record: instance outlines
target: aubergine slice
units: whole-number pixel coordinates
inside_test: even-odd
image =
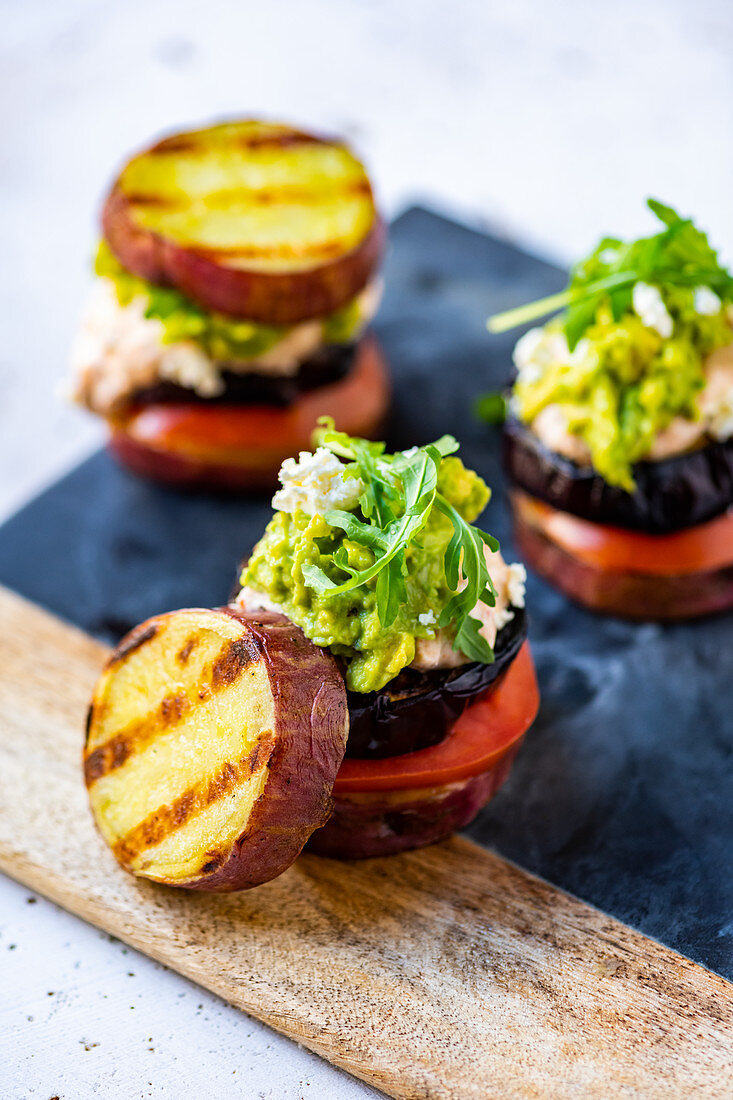
[[[287,409],[302,395],[324,386],[338,382],[345,378],[355,365],[358,344],[353,342],[348,344],[325,345],[300,365],[295,375],[272,375],[230,370],[225,364],[221,373],[224,388],[222,392],[213,396],[203,396],[190,389],[170,381],[161,381],[135,393],[130,403],[140,406],[158,404],[243,405],[262,405]]]
[[[424,672],[409,668],[403,669],[382,691],[367,693],[346,692],[351,726],[345,756],[357,758],[383,758],[405,754],[437,744],[444,739],[457,719],[474,698],[496,683],[506,671],[518,652],[527,635],[527,619],[524,609],[516,609],[514,617],[498,634],[495,647],[495,661],[491,664],[473,663],[449,670],[436,669]]]
[[[657,534],[667,533],[704,522],[724,512],[733,502],[733,440],[712,441],[696,450],[656,462],[639,462],[633,469],[637,490],[632,494],[609,484],[590,467],[582,467],[546,447],[528,427],[512,416],[505,424],[503,438],[503,463],[509,477],[522,489],[556,508],[594,522]]]

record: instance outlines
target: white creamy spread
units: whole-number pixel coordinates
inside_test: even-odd
[[[733,437],[733,344],[714,351],[705,361],[706,384],[695,399],[700,418],[693,420],[680,416],[673,418],[669,425],[658,433],[647,456],[651,461],[658,461],[689,450],[708,436],[721,441]],[[532,422],[531,429],[549,449],[570,459],[582,467],[591,465],[590,451],[583,440],[569,430],[566,411],[560,404],[555,403],[545,406]]]
[[[706,363],[706,385],[699,395],[697,401],[707,432],[717,440],[723,441],[733,436],[733,344],[718,349],[709,356]]]
[[[494,553],[484,548],[491,577],[497,592],[496,607],[489,607],[479,602],[470,614],[481,623],[480,633],[493,648],[499,630],[513,619],[516,609],[525,607],[526,569],[521,563],[506,564],[498,551]],[[437,629],[433,637],[416,639],[415,657],[410,667],[423,671],[433,669],[451,669],[471,662],[469,658],[453,648],[449,633],[443,629]],[[236,608],[246,611],[265,610],[284,613],[283,609],[266,595],[249,586],[241,589],[233,603]],[[436,620],[433,612],[429,611],[417,617],[424,626],[432,626]]]
[[[711,316],[716,314],[720,311],[722,304],[721,300],[716,293],[706,286],[697,286],[694,291],[694,296],[693,303],[694,309],[699,315],[706,316]]]
[[[232,606],[239,610],[247,612],[262,610],[284,614],[282,607],[270,599],[267,595],[247,586],[241,589],[236,598],[232,602]]]
[[[589,340],[581,339],[571,353],[564,332],[540,327],[532,328],[518,340],[513,352],[513,360],[519,376],[524,382],[531,383],[539,380],[548,368],[555,364],[566,364],[592,371],[597,363],[597,357]]]
[[[345,468],[338,458],[325,448],[318,448],[314,453],[302,451],[297,461],[291,457],[284,461],[278,475],[282,488],[277,491],[272,499],[273,509],[292,514],[299,510],[310,515],[324,515],[331,509],[351,510],[355,507],[364,488],[362,481],[356,477],[345,476]]]
[[[322,320],[317,319],[303,322],[288,329],[279,342],[262,355],[246,360],[227,360],[225,364],[211,359],[195,341],[164,343],[164,326],[159,320],[145,317],[146,299],[144,295],[136,296],[126,307],[119,304],[113,281],[99,276],[92,286],[71,351],[72,395],[75,400],[101,415],[113,412],[136,392],[162,381],[174,382],[204,397],[217,396],[224,388],[221,372],[224,365],[228,371],[286,377],[295,376],[301,364],[324,345]],[[361,330],[375,314],[381,294],[381,281],[375,278],[365,287],[357,298]]]
[[[632,298],[632,303],[634,311],[646,327],[651,328],[658,332],[660,336],[666,339],[671,337],[673,332],[673,320],[667,309],[661,294],[657,287],[642,282],[638,282],[633,285]]]
[[[513,619],[516,609],[525,607],[526,568],[520,563],[507,564],[499,551],[492,553],[487,547],[483,548],[491,578],[497,593],[495,606],[491,607],[479,601],[470,613],[472,617],[481,623],[479,632],[493,648],[498,632]],[[416,638],[415,657],[411,666],[420,670],[457,667],[469,663],[470,659],[453,648],[450,634],[444,630],[437,630],[431,639]]]

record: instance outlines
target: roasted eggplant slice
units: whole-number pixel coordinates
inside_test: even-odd
[[[656,462],[642,462],[633,467],[637,490],[632,494],[609,484],[590,467],[582,467],[547,448],[528,427],[514,418],[509,418],[504,426],[503,445],[503,462],[508,475],[522,489],[556,508],[597,523],[660,534],[667,533],[704,522],[724,512],[733,500],[733,439],[710,443],[694,451]]]
[[[470,702],[497,682],[515,658],[527,634],[526,612],[516,608],[514,618],[498,633],[493,664],[472,663],[449,671],[438,669],[423,673],[407,667],[381,691],[363,694],[347,692],[350,722],[346,756],[358,758],[383,758],[401,755],[437,744],[446,737],[452,725]]]
[[[346,378],[356,361],[357,345],[352,343],[347,345],[327,345],[299,365],[297,373],[290,375],[265,374],[232,370],[224,366],[221,373],[224,389],[214,396],[203,396],[174,382],[163,381],[132,394],[131,404],[139,407],[160,404],[199,404],[207,407],[225,405],[258,405],[282,408],[288,408],[304,394]]]

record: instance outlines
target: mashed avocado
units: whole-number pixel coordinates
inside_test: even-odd
[[[375,561],[374,551],[349,537],[318,514],[277,511],[257,545],[240,582],[268,595],[319,646],[328,647],[347,662],[346,680],[349,690],[367,692],[380,689],[414,659],[416,638],[433,637],[440,614],[454,594],[447,582],[444,561],[445,552],[454,530],[453,522],[435,506],[418,536],[405,548],[404,575],[406,598],[402,601],[394,621],[386,628],[380,621],[377,606],[377,579],[342,593],[318,592],[304,582],[303,567],[308,564],[318,565],[329,578],[343,579],[343,571],[335,562],[340,559],[355,571],[369,568]],[[469,525],[485,507],[491,494],[483,480],[454,456],[443,457],[438,473],[437,491]]]
[[[569,430],[583,439],[588,446],[595,469],[610,483],[633,491],[632,465],[648,453],[657,434],[677,416],[696,419],[699,414],[694,400],[705,384],[704,360],[712,351],[731,342],[733,334],[723,306],[713,315],[702,315],[694,309],[695,291],[690,287],[660,287],[661,298],[672,321],[672,334],[666,338],[629,309],[616,321],[609,302],[602,302],[572,353],[564,342],[555,345],[561,352],[537,370],[521,369],[514,390],[513,406],[520,419],[529,424],[549,404],[560,404],[566,412]],[[560,322],[552,322],[544,329],[550,336],[562,334]]]
[[[291,330],[286,326],[267,325],[233,318],[203,309],[175,288],[160,287],[130,273],[117,260],[105,240],[101,240],[95,261],[95,274],[113,281],[119,304],[126,307],[135,297],[142,295],[147,299],[145,317],[161,321],[164,329],[164,343],[175,343],[188,340],[194,341],[214,360],[229,360],[244,361],[262,356],[284,338]],[[362,312],[358,296],[322,320],[323,343],[348,343],[355,337],[362,323]]]
[[[541,329],[531,329],[517,344],[514,355],[518,373],[511,404],[514,412],[529,425],[546,406],[560,407],[559,421],[587,445],[593,466],[608,482],[633,492],[633,463],[648,456],[656,437],[676,418],[700,420],[696,398],[706,384],[705,359],[712,351],[733,342],[733,275],[720,262],[704,231],[672,208],[650,197],[646,204],[660,225],[656,234],[627,241],[605,236],[591,253],[574,265],[567,290],[491,317],[488,329],[500,333],[562,309],[560,315]]]

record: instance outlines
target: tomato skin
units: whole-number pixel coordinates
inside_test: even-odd
[[[516,516],[582,563],[612,573],[625,573],[655,576],[681,576],[733,566],[733,510],[704,523],[669,534],[653,535],[594,523],[561,511],[518,490],[512,492],[512,503]]]
[[[465,710],[447,737],[436,745],[401,756],[366,760],[350,758],[343,761],[334,785],[334,796],[351,792],[414,790],[437,787],[467,779],[487,771],[501,760],[524,735],[536,716],[539,706],[539,692],[529,646],[526,641],[501,681]]]
[[[183,485],[211,485],[221,488],[271,487],[284,459],[310,448],[312,432],[320,415],[332,416],[339,428],[351,434],[370,437],[378,432],[388,407],[390,391],[387,367],[377,341],[369,335],[360,342],[353,367],[344,379],[305,393],[286,408],[258,405],[207,405],[199,403],[165,404],[134,407],[111,423],[111,451],[137,474],[165,482]]]

